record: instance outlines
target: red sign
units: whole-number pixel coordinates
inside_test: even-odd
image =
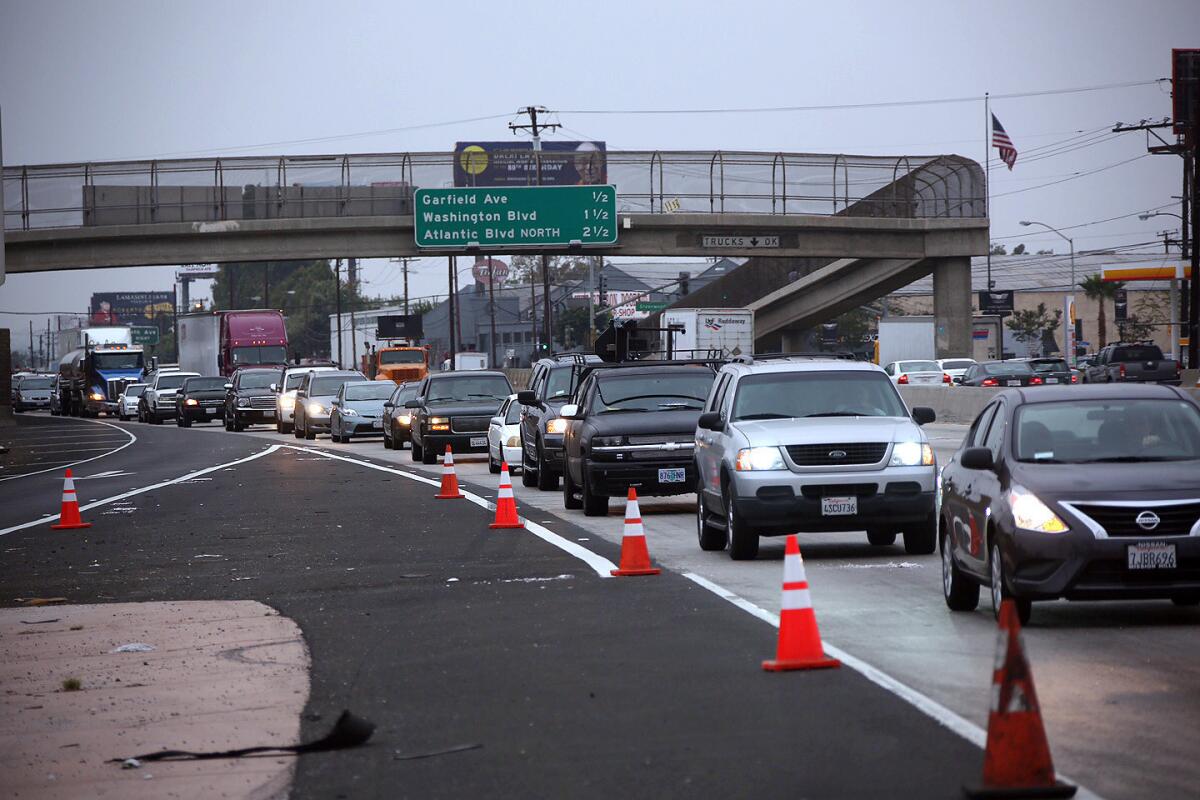
[[[499,286],[506,278],[509,271],[509,265],[501,260],[492,258],[481,258],[476,260],[472,268],[472,274],[477,282],[486,284],[493,280]]]

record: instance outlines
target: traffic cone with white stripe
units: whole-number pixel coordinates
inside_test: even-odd
[[[635,488],[630,487],[628,491],[621,551],[620,568],[610,571],[612,576],[630,576],[653,575],[661,573],[661,569],[652,567],[647,546]]]
[[[963,788],[971,798],[1067,798],[1074,796],[1077,787],[1057,780],[1042,720],[1029,664],[1025,655],[1017,609],[1012,599],[1005,599],[1001,604],[982,785]]]
[[[54,529],[66,530],[90,528],[91,524],[82,521],[71,469],[66,470],[61,506],[60,521],[50,527]]]
[[[456,474],[451,446],[447,443],[443,463],[443,469],[440,490],[434,499],[463,499],[464,497],[459,488]]]
[[[497,497],[495,518],[493,523],[488,527],[492,529],[519,529],[524,527],[518,516],[508,467],[506,462],[502,462],[499,488]]]
[[[827,668],[841,666],[839,661],[825,656],[812,604],[804,567],[796,535],[789,535],[786,541],[782,598],[776,659],[762,662],[763,670],[776,671]]]

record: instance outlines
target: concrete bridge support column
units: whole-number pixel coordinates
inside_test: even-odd
[[[972,314],[971,271],[969,257],[948,257],[936,259],[933,271],[933,287],[935,330],[935,358],[971,357]]]

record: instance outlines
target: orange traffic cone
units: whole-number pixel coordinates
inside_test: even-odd
[[[451,446],[447,443],[443,463],[443,469],[440,490],[434,499],[463,499],[464,497],[459,488],[456,474]]]
[[[635,488],[630,487],[628,491],[621,551],[620,569],[610,571],[612,576],[636,576],[661,574],[661,569],[652,567],[645,538],[644,530]]]
[[[776,659],[762,662],[763,669],[769,671],[780,671],[839,667],[841,662],[824,655],[818,627],[812,606],[810,593],[796,535],[789,535],[786,541],[781,611]]]
[[[1077,787],[1057,780],[1038,704],[1032,675],[1024,650],[1017,610],[1013,599],[1005,599],[1001,605],[982,786],[964,787],[966,794],[973,798],[1068,798],[1075,795]]]
[[[494,521],[489,527],[493,529],[519,529],[525,527],[518,517],[508,466],[506,462],[502,462],[499,488],[496,505],[496,512]]]
[[[91,523],[86,523],[82,521],[71,469],[66,470],[61,506],[60,521],[51,526],[54,529],[82,529],[91,527]]]

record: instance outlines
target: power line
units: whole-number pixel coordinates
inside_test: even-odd
[[[1171,207],[1175,207],[1176,203],[1167,203],[1157,207],[1141,210],[1104,219],[1090,221],[1073,225],[1059,227],[1058,230],[1063,231],[1086,227],[1141,215],[1150,211],[1156,211]],[[1014,234],[1005,236],[991,237],[994,241],[1017,238],[1032,238],[1027,234]]]
[[[1134,157],[1098,168],[1074,174],[1072,176],[1038,185],[991,195],[992,199],[1044,188],[1080,178],[1086,177],[1092,175],[1118,167],[1147,157],[1149,154],[1144,153]]]

